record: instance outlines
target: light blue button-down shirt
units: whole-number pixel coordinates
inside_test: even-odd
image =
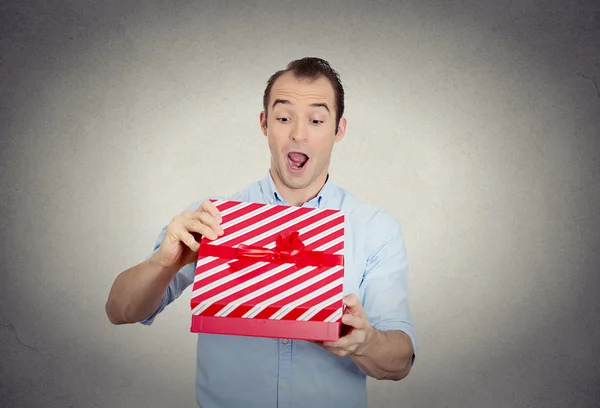
[[[196,399],[201,408],[363,408],[367,406],[366,377],[349,357],[339,357],[310,342],[296,340],[205,334],[198,334],[197,351]],[[329,176],[327,182],[315,198],[305,203],[304,207],[340,209],[345,212],[345,247],[344,294],[356,293],[372,325],[377,330],[401,330],[409,336],[416,351],[415,335],[407,295],[408,259],[400,226],[388,212],[360,201],[349,192],[336,186]],[[227,199],[240,201],[289,205],[280,197],[269,172],[264,179],[253,183]],[[195,263],[182,268],[170,284],[156,312],[141,323],[149,325],[166,306],[178,298],[185,289],[194,282]],[[225,197],[207,197],[191,204],[188,209],[194,210],[207,198],[223,199]],[[166,230],[165,226],[157,238],[154,251],[158,249]]]

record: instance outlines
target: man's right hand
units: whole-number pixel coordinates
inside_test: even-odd
[[[222,218],[218,210],[211,201],[206,200],[194,211],[186,211],[174,218],[168,226],[164,237],[159,248],[151,257],[150,262],[160,266],[166,269],[171,269],[177,271],[187,264],[194,262],[197,258],[197,254],[200,246],[199,241],[203,237],[213,240],[224,233],[221,227]]]

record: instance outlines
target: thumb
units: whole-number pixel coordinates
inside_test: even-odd
[[[364,312],[361,304],[358,298],[355,293],[354,295],[353,293],[344,297],[343,302],[346,307],[346,312],[352,314],[356,315],[360,315],[364,314]]]

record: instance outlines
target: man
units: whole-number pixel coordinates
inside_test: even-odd
[[[271,408],[291,407],[357,408],[366,406],[366,375],[378,379],[401,380],[410,372],[415,354],[415,339],[407,297],[407,257],[400,227],[390,214],[376,207],[362,203],[349,192],[334,185],[329,175],[330,156],[334,145],[343,138],[346,128],[344,109],[344,92],[337,73],[326,61],[315,58],[304,58],[292,62],[271,77],[265,90],[260,124],[271,151],[270,169],[264,179],[253,183],[228,199],[242,201],[345,210],[346,217],[344,302],[347,307],[342,323],[353,330],[334,343],[325,343],[252,337],[198,334],[196,394],[198,406],[205,408]],[[143,262],[121,273],[114,282],[106,306],[107,315],[113,324],[140,323],[148,325],[192,283],[200,238],[212,240],[222,234],[220,215],[208,197],[194,203],[160,232],[152,254]]]

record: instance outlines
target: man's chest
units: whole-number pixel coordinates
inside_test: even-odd
[[[357,295],[362,303],[361,285],[367,264],[366,254],[364,240],[364,236],[361,236],[359,229],[350,222],[345,225],[344,240],[344,282],[343,286],[344,296],[353,293]]]

